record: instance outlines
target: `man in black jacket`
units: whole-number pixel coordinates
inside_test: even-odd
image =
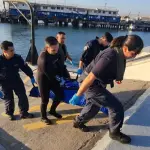
[[[56,38],[59,44],[59,47],[58,54],[60,54],[62,63],[62,68],[65,68],[63,70],[63,74],[64,78],[70,78],[70,75],[66,67],[65,62],[67,59],[71,62],[72,65],[72,59],[67,50],[67,46],[65,45],[66,35],[64,32],[58,32],[56,36]]]
[[[99,53],[99,52],[104,50],[104,49],[108,48],[109,45],[113,39],[113,36],[108,32],[106,32],[101,38],[97,37],[95,37],[97,38],[86,43],[85,48],[84,46],[84,51],[81,57],[79,64],[78,74],[81,74],[84,68],[86,68]]]
[[[62,116],[56,112],[56,109],[57,107],[60,103],[63,98],[63,92],[60,86],[64,84],[63,75],[63,68],[61,67],[62,63],[61,61],[61,57],[58,53],[59,45],[57,39],[54,37],[47,37],[45,41],[46,43],[44,51],[42,51],[38,59],[38,66],[37,79],[39,87],[41,98],[41,121],[47,124],[47,125],[52,124],[50,120],[50,119],[47,118],[47,107],[49,100],[49,94],[51,89],[54,92],[55,96],[50,110],[49,113],[57,118],[62,118]]]
[[[17,95],[19,100],[18,104],[20,111],[20,116],[22,119],[29,118],[33,118],[33,114],[28,113],[29,106],[28,99],[26,95],[26,92],[23,81],[22,80],[20,77],[19,73],[19,69],[21,69],[26,75],[30,77],[32,84],[36,83],[35,82],[31,68],[26,64],[20,55],[15,54],[14,49],[13,43],[9,41],[4,41],[1,43],[2,55],[0,55],[0,85],[4,94],[4,96],[3,98],[5,102],[6,114],[9,116],[10,120],[15,120],[14,112],[15,106],[13,92],[14,91],[16,95]]]

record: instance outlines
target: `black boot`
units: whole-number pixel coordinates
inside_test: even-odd
[[[88,127],[82,123],[77,122],[74,118],[73,126],[74,128],[78,128],[79,129],[83,132],[89,132],[90,131]]]
[[[128,136],[119,131],[117,132],[109,132],[110,139],[111,138],[114,140],[116,140],[124,144],[128,144],[131,143],[131,138]]]
[[[61,119],[62,117],[62,115],[58,114],[56,111],[57,106],[60,104],[60,101],[54,100],[52,104],[51,108],[49,112],[50,115],[52,115],[57,118]]]
[[[47,125],[51,125],[52,123],[50,119],[46,118],[41,118],[41,121]]]
[[[57,118],[60,119],[62,118],[62,115],[61,115],[55,111],[50,110],[49,113],[51,115],[52,115]]]
[[[34,118],[34,115],[30,113],[26,112],[26,113],[20,115],[20,118],[23,119]]]
[[[12,121],[16,120],[16,117],[13,115],[8,115],[10,121]]]

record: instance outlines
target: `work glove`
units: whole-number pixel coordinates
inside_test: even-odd
[[[4,96],[4,94],[1,90],[0,92],[0,98],[3,98]]]
[[[100,111],[107,115],[108,115],[108,109],[102,106],[101,105]]]
[[[83,96],[77,96],[75,93],[74,96],[69,100],[69,104],[75,105],[79,105],[81,100],[82,100]]]
[[[61,82],[61,77],[57,75],[55,77],[58,82]]]
[[[81,75],[83,71],[80,67],[77,71],[77,74],[80,75]]]
[[[34,84],[37,84],[34,77],[31,78],[31,82],[34,86]]]
[[[59,78],[62,80],[60,80],[60,84],[62,87],[65,83],[65,79],[64,81],[63,77]]]

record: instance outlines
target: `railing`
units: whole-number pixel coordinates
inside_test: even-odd
[[[26,0],[3,0],[3,2],[5,10],[6,10],[5,6],[5,2],[10,3],[16,8],[19,12],[27,21],[31,27],[31,55],[30,62],[32,65],[36,65],[37,63],[37,58],[35,58],[36,53],[37,53],[35,45],[35,38],[34,23],[34,14],[33,9],[30,3]],[[30,10],[31,19],[31,22],[27,19],[25,15],[19,10],[15,4],[17,2],[25,3],[29,8]]]

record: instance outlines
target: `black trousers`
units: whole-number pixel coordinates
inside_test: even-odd
[[[16,79],[18,80],[14,80],[16,81],[12,83],[13,82],[2,84],[2,91],[4,92],[4,96],[5,108],[6,114],[11,115],[13,115],[14,114],[15,106],[13,91],[15,92],[15,93],[18,97],[18,105],[20,110],[20,114],[24,114],[23,115],[27,113],[29,108],[28,98],[27,97],[26,92],[23,81],[20,79]]]
[[[56,111],[57,106],[58,106],[63,98],[63,92],[60,86],[59,82],[55,81],[57,82],[51,82],[46,78],[48,77],[43,78],[43,77],[38,76],[38,82],[41,98],[41,117],[43,118],[47,118],[47,107],[49,100],[49,96],[50,90],[54,92],[55,96],[55,98],[52,103],[51,110],[52,111]]]
[[[107,90],[105,88],[99,87],[94,87],[96,88],[92,88],[92,90],[89,89],[86,93],[86,104],[82,110],[79,116],[76,117],[76,121],[83,124],[87,122],[96,116],[99,111],[101,106],[108,108],[109,114],[109,127],[111,132],[115,132],[119,130],[120,130],[121,126],[122,128],[124,117],[124,110],[122,105],[116,97]]]
[[[64,65],[63,73],[63,77],[67,79],[70,79],[70,75],[67,69],[66,65]]]

